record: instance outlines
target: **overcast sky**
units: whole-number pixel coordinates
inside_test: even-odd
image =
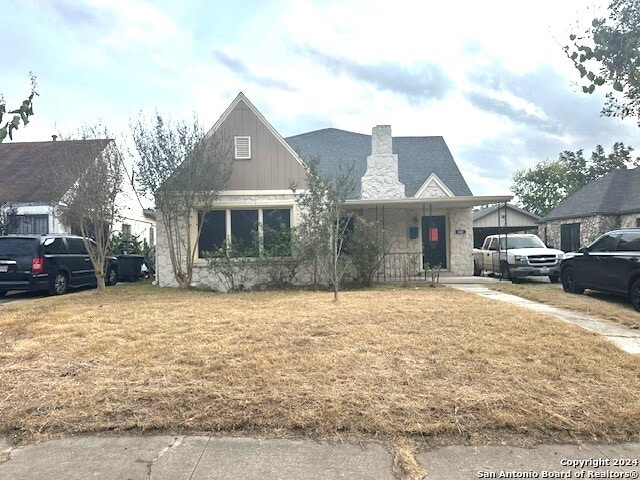
[[[604,15],[608,0],[468,1],[244,0],[226,1],[214,0],[152,1],[130,0],[5,0],[2,5],[0,89],[10,107],[22,101],[30,90],[28,71],[37,74],[39,95],[31,125],[16,132],[16,141],[45,141],[55,133],[76,131],[80,126],[101,121],[116,133],[123,132],[140,111],[149,116],[156,110],[174,119],[189,118],[194,111],[208,130],[241,90],[284,137],[329,127],[369,134],[376,124],[391,124],[394,136],[443,135],[474,195],[508,194],[513,171],[557,156],[561,150],[584,148],[588,154],[599,143],[608,151],[618,139],[640,149],[640,130],[634,123],[599,117],[604,95],[582,95],[577,74],[561,49],[579,20],[585,26],[591,17]]]

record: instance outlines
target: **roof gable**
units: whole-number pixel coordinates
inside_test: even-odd
[[[472,196],[471,192],[460,172],[442,136],[431,137],[392,137],[393,153],[398,155],[398,180],[404,184],[407,197],[414,197],[430,176],[435,174],[446,187],[456,196]],[[336,174],[340,170],[340,166],[349,167],[353,165],[356,186],[348,199],[361,198],[361,179],[367,168],[367,158],[371,153],[371,136],[332,128],[328,128],[286,138],[287,142],[296,150],[301,157],[315,156],[319,158],[319,170],[321,174],[328,175]]]
[[[113,140],[101,139],[103,140],[75,140],[61,141],[0,143],[0,205],[7,202],[24,203],[48,203],[60,201],[45,180],[59,173],[61,167],[65,162],[84,163],[88,166]],[[68,185],[67,191],[77,179],[67,179]]]
[[[292,182],[302,187],[304,186],[306,171],[304,164],[293,149],[248,99],[241,91],[205,136],[206,140],[218,132],[231,143],[236,136],[249,137],[250,158],[244,159],[236,159],[233,164],[232,173],[225,190],[280,190],[289,189]]]

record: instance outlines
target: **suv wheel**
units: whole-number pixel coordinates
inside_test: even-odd
[[[630,299],[632,304],[635,309],[635,310],[640,311],[640,278],[636,279],[632,286],[630,290]]]
[[[67,293],[68,289],[68,279],[65,273],[61,272],[57,272],[50,286],[50,293],[56,295],[61,295]]]
[[[576,274],[575,270],[571,267],[567,267],[562,271],[561,275],[562,283],[564,291],[569,293],[580,294],[584,293],[585,289],[581,287],[578,283]]]
[[[114,267],[110,267],[105,278],[105,282],[106,286],[112,286],[116,284],[117,282],[117,272],[115,268]]]

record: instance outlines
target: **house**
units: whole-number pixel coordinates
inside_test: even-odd
[[[65,193],[77,179],[67,178],[60,174],[63,165],[69,163],[90,165],[93,160],[115,145],[113,140],[79,140],[57,141],[54,135],[53,141],[0,143],[0,208],[14,207],[18,216],[18,224],[15,233],[29,234],[76,233],[72,227],[61,223],[57,214],[56,207],[60,205]],[[118,219],[113,230],[139,236],[140,240],[145,239],[150,246],[155,243],[155,220],[153,216],[145,213],[129,179],[126,175],[122,185],[123,190],[116,199],[119,213]],[[51,183],[47,180],[57,176],[62,180]],[[63,193],[54,193],[59,189]]]
[[[499,204],[490,206],[473,211],[473,222],[474,248],[481,248],[486,237],[490,235],[505,233],[538,233],[538,222],[542,219],[539,216],[511,204]]]
[[[545,243],[565,251],[576,251],[579,247],[587,245],[603,233],[618,228],[640,227],[640,166],[633,169],[620,169],[612,171],[582,187],[564,200],[541,220],[541,235]]]
[[[393,137],[389,125],[374,126],[372,136],[330,128],[306,133],[284,139],[244,95],[240,92],[208,134],[219,133],[233,140],[234,150],[233,172],[225,190],[220,193],[216,207],[209,212],[193,212],[194,218],[206,218],[197,251],[199,256],[193,283],[215,286],[215,279],[207,269],[204,254],[232,238],[248,242],[252,235],[262,235],[260,226],[272,221],[292,227],[299,222],[299,212],[295,196],[305,189],[306,168],[304,160],[307,156],[318,157],[320,174],[333,174],[343,166],[353,167],[356,183],[346,202],[347,209],[369,219],[377,220],[385,230],[390,248],[384,270],[395,270],[409,257],[413,259],[413,273],[424,272],[424,265],[440,265],[444,272],[453,275],[472,275],[472,206],[509,201],[511,196],[481,197],[473,196],[442,137]],[[160,286],[175,285],[162,222],[158,217],[158,246],[157,273]],[[289,186],[293,184],[298,186],[295,194]]]

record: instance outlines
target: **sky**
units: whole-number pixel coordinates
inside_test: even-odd
[[[52,134],[77,132],[83,125],[104,124],[124,144],[130,123],[142,115],[149,119],[156,111],[173,120],[190,119],[195,114],[208,131],[241,90],[283,137],[330,127],[368,134],[376,124],[391,124],[393,136],[443,136],[474,195],[506,195],[515,171],[558,156],[561,151],[584,149],[587,155],[600,143],[608,152],[617,140],[640,149],[640,128],[633,122],[599,116],[605,93],[582,94],[577,72],[562,50],[570,34],[584,29],[593,17],[606,15],[607,0],[467,1],[396,0],[392,2],[356,0],[155,0],[5,0],[2,5],[0,89],[9,108],[20,104],[30,91],[29,71],[37,76],[38,90],[30,125],[15,132],[14,141],[48,141]]]

